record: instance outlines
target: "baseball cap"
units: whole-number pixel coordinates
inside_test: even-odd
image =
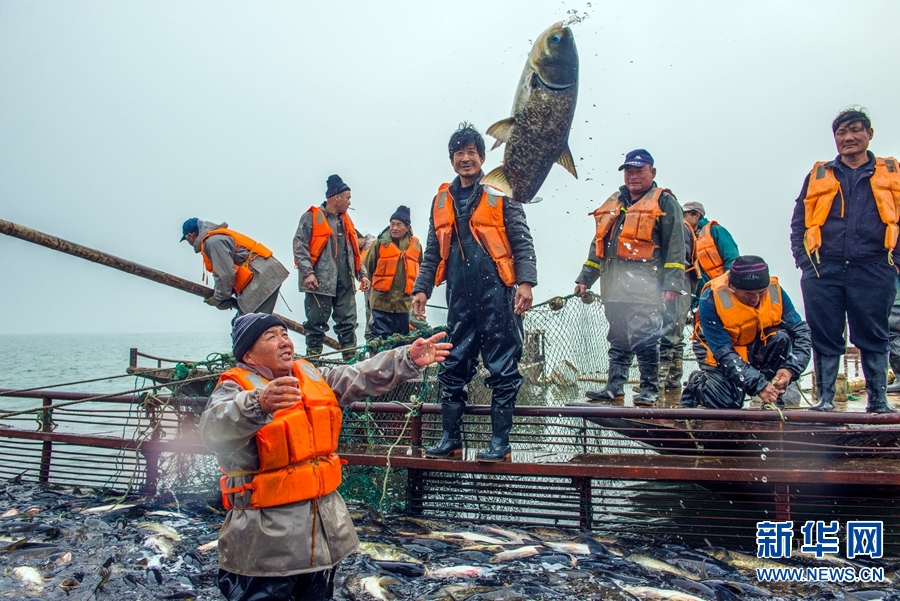
[[[626,153],[625,162],[617,169],[620,171],[624,170],[626,166],[642,167],[645,165],[654,165],[654,158],[644,149],[637,149]]]
[[[705,211],[704,206],[699,202],[687,202],[682,205],[683,212],[693,211],[697,211],[703,216],[705,216]]]
[[[196,218],[191,218],[185,221],[182,228],[183,234],[180,241],[184,241],[186,239],[188,234],[195,233],[199,233],[199,219],[195,217]]]

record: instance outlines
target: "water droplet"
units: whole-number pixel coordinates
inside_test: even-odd
[[[769,451],[769,448],[767,447],[763,447],[762,449],[762,453],[763,451],[764,453]]]
[[[762,455],[760,456],[761,460],[765,461],[767,458],[768,457],[764,454],[760,454]]]
[[[763,476],[762,478],[762,482],[767,482],[767,477]]]

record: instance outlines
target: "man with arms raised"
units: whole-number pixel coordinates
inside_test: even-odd
[[[399,384],[421,374],[423,368],[446,357],[451,345],[437,342],[444,333],[378,355],[354,365],[318,370],[307,361],[294,359],[294,346],[281,320],[273,315],[247,314],[235,318],[232,332],[233,350],[238,366],[222,374],[201,418],[200,429],[203,442],[215,453],[224,476],[221,481],[223,500],[228,512],[219,534],[219,588],[228,601],[278,600],[282,601],[332,599],[336,565],[358,547],[357,535],[338,488],[341,481],[341,463],[336,451],[341,424],[341,408],[354,401],[386,393]]]

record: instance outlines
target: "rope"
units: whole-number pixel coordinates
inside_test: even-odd
[[[388,478],[391,468],[391,456],[394,449],[404,437],[411,418],[419,415],[419,412],[423,404],[415,394],[410,397],[411,406],[408,406],[398,401],[392,403],[408,408],[405,421],[400,433],[394,443],[389,446],[386,455],[386,469],[382,485],[382,490],[378,508],[379,514],[383,515],[383,505],[387,492]]]

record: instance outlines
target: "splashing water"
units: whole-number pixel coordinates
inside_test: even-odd
[[[562,23],[562,27],[567,27],[571,25],[578,24],[586,20],[589,16],[588,12],[582,13],[575,9],[568,9],[567,12],[567,17]],[[588,3],[586,7],[590,7],[590,3]]]

